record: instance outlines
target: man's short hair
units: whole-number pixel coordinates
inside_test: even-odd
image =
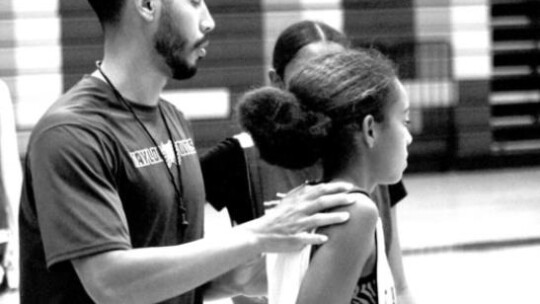
[[[95,12],[102,25],[107,24],[113,24],[119,21],[120,19],[122,9],[125,3],[125,0],[87,0]]]

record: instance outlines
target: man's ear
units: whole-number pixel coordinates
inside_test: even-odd
[[[137,9],[143,18],[149,21],[151,21],[155,18],[156,14],[156,9],[157,1],[155,0],[135,0]]]
[[[372,115],[369,115],[365,116],[362,122],[362,132],[363,138],[367,146],[370,148],[374,147],[377,137],[376,123],[374,118]]]
[[[274,69],[270,69],[268,73],[269,78],[271,85],[278,88],[285,89],[285,85],[282,79],[277,73]]]

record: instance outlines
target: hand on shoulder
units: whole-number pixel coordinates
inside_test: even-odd
[[[345,222],[350,218],[347,211],[324,212],[338,207],[349,205],[355,202],[355,197],[348,194],[352,189],[352,185],[348,183],[338,182],[315,185],[307,185],[297,188],[286,195],[278,206],[268,211],[265,216],[249,222],[238,227],[251,231],[255,235],[257,242],[261,247],[262,252],[286,252],[299,250],[309,244],[321,244],[327,240],[326,236],[309,232],[316,228]]]
[[[341,238],[345,239],[356,238],[361,234],[370,235],[374,232],[379,216],[379,212],[375,202],[368,196],[362,193],[353,192],[347,194],[350,200],[354,201],[354,203],[349,205],[336,208],[335,211],[346,212],[351,216],[348,221],[339,225],[331,225],[319,230],[319,232],[324,234],[331,238]]]

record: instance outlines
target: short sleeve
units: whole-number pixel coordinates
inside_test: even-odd
[[[242,148],[237,140],[233,138],[227,138],[201,156],[201,166],[206,192],[207,201],[217,210],[227,207],[229,214],[234,221],[238,223],[244,222],[253,218],[251,214],[251,199],[247,165],[245,156]]]
[[[117,193],[113,169],[112,146],[107,146],[105,137],[88,130],[73,126],[60,126],[43,131],[32,144],[28,154],[32,175],[32,186],[37,194],[35,198],[37,216],[44,244],[44,249],[48,267],[60,262],[84,256],[117,249],[127,249],[131,247],[127,223],[120,199]]]
[[[391,185],[388,186],[388,188],[390,199],[390,204],[392,207],[396,205],[407,196],[407,191],[404,184],[402,180],[401,179],[398,183]]]

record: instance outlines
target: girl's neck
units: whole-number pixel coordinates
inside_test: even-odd
[[[355,164],[350,164],[341,170],[333,173],[329,175],[324,174],[324,180],[329,181],[341,181],[350,183],[354,185],[360,189],[366,192],[371,193],[375,188],[376,184],[371,177],[369,167],[364,164],[358,162]]]
[[[329,179],[329,181],[336,182],[345,182],[350,183],[356,186],[357,189],[363,191],[367,193],[372,193],[375,187],[375,185],[371,186],[364,182],[360,181],[357,179],[351,176],[336,176],[336,177]]]

